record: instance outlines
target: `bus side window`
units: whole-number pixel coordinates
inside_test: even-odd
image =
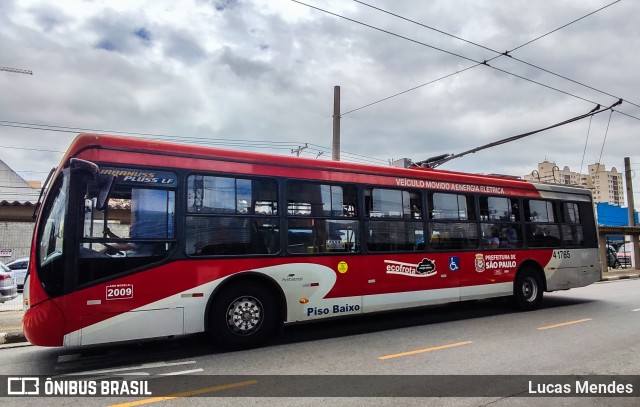
[[[479,239],[476,218],[476,209],[474,197],[470,195],[454,194],[448,193],[434,192],[427,195],[428,202],[427,207],[429,208],[428,217],[431,221],[429,227],[431,231],[430,245],[433,250],[447,250],[474,249],[479,247]]]
[[[561,244],[559,225],[556,223],[558,218],[556,215],[555,206],[552,201],[534,200],[524,200],[524,209],[526,226],[527,244],[530,247],[559,247]]]
[[[168,254],[170,248],[175,242],[174,222],[175,216],[175,191],[169,189],[149,188],[123,182],[115,184],[106,208],[99,212],[91,199],[85,199],[84,228],[80,243],[78,284],[85,283],[108,276],[115,275],[159,261]]]
[[[500,235],[501,237],[500,248],[518,248],[522,246],[521,229],[520,224],[515,224],[513,225],[508,225],[503,228]]]
[[[287,220],[287,252],[291,254],[305,254],[347,252],[353,253],[359,250],[359,222],[357,218],[358,213],[357,190],[353,185],[326,184],[317,182],[290,180],[286,184]]]
[[[279,230],[277,192],[277,185],[275,180],[267,178],[253,178],[205,175],[190,175],[187,182],[188,186],[186,226],[186,254],[190,256],[269,255],[279,253]]]
[[[563,245],[566,247],[585,247],[585,240],[583,228],[581,224],[581,218],[579,205],[577,203],[565,202],[562,205],[562,233]]]

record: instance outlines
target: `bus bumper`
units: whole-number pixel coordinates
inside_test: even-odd
[[[64,333],[64,317],[62,312],[53,301],[49,300],[40,303],[26,311],[23,318],[23,327],[25,336],[31,344],[39,346],[62,346]]]

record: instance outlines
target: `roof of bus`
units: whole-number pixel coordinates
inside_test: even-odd
[[[103,148],[114,148],[124,150],[156,152],[161,152],[166,155],[185,156],[206,159],[219,159],[231,161],[257,163],[328,170],[412,178],[420,178],[454,182],[491,184],[497,186],[519,188],[531,188],[535,184],[535,188],[542,190],[552,190],[559,192],[579,193],[590,194],[590,190],[577,186],[545,183],[532,183],[525,180],[507,176],[476,174],[465,173],[445,170],[419,167],[405,168],[390,167],[286,156],[183,144],[128,137],[99,134],[82,133],[78,135],[72,143],[63,159],[63,163],[81,151],[92,147]]]

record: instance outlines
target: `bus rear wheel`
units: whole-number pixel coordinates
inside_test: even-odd
[[[538,273],[534,269],[528,268],[518,273],[514,285],[514,302],[519,309],[526,311],[535,310],[539,307],[543,299],[543,288],[542,281]]]
[[[256,282],[243,282],[224,288],[214,301],[210,313],[209,333],[216,344],[228,349],[244,349],[259,346],[269,341],[273,336],[278,326],[279,320],[276,300],[270,291],[264,286]]]

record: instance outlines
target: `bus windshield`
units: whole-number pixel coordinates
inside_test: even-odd
[[[64,172],[53,185],[51,192],[53,198],[48,200],[51,203],[45,207],[41,223],[43,226],[38,237],[39,273],[40,279],[45,289],[51,295],[59,294],[62,290],[63,256],[64,232],[64,225],[66,213],[68,207],[69,187],[69,177],[68,172]]]
[[[67,206],[68,196],[68,177],[63,177],[61,185],[58,182],[58,189],[54,191],[55,197],[52,204],[51,209],[46,218],[44,229],[41,236],[40,243],[40,263],[42,267],[57,255],[61,255],[63,251],[63,242],[64,220]]]

